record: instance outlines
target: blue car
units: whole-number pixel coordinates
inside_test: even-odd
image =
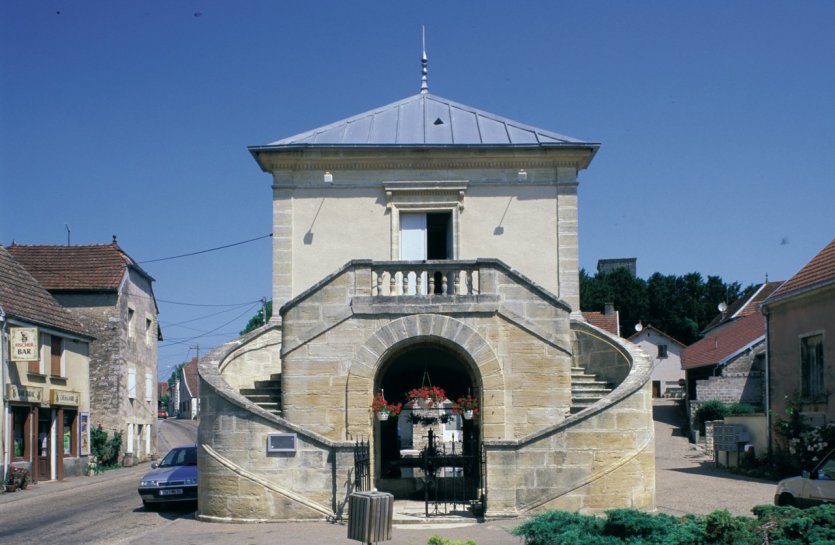
[[[154,462],[151,466],[153,470],[142,477],[138,489],[139,494],[146,510],[158,505],[181,505],[185,503],[197,501],[197,480],[198,476],[197,463],[197,452],[196,445],[187,445],[173,448],[157,466]]]

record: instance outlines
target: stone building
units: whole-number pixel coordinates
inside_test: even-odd
[[[25,268],[0,245],[0,367],[2,371],[2,384],[0,424],[0,477],[6,477],[9,467],[21,467],[29,470],[34,481],[61,480],[65,477],[81,475],[90,455],[89,440],[90,389],[89,380],[89,346],[92,339],[83,326],[46,291]]]
[[[176,401],[176,418],[195,419],[199,416],[200,388],[199,378],[197,369],[198,359],[195,357],[180,368],[176,375],[175,379],[174,388],[177,392],[174,398]]]
[[[258,165],[271,176],[273,195],[273,305],[278,311],[266,326],[214,350],[200,362],[201,390],[199,518],[244,521],[319,519],[344,516],[348,496],[358,486],[356,441],[370,439],[370,485],[404,498],[469,478],[468,500],[488,516],[519,515],[550,508],[596,512],[615,507],[654,508],[654,444],[648,359],[632,345],[585,322],[579,311],[577,192],[579,172],[588,166],[599,146],[542,130],[433,95],[424,88],[420,94],[321,128],[250,149]],[[405,409],[398,418],[380,422],[371,410],[373,397],[382,393],[389,403],[406,403],[406,391],[429,383],[444,389],[449,403],[469,394],[480,401],[477,415],[463,424],[464,449],[483,463],[429,478],[414,456],[425,429],[402,424],[416,409]],[[413,433],[411,446],[402,434],[405,428]]]
[[[157,398],[157,346],[161,336],[158,321],[158,310],[152,287],[153,279],[117,245],[115,238],[111,244],[62,246],[12,244],[8,249],[56,300],[74,316],[95,339],[90,348],[90,405],[92,425],[101,427],[111,435],[122,433],[121,462],[127,466],[148,459],[156,452]]]
[[[785,419],[789,401],[793,401],[809,425],[819,426],[835,421],[835,395],[832,390],[835,385],[835,241],[834,239],[793,276],[763,301],[762,311],[767,320],[768,358],[769,414]]]

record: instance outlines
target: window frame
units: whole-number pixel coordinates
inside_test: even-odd
[[[127,370],[127,390],[129,399],[137,399],[136,369],[135,367],[129,366]]]
[[[801,398],[808,401],[823,401],[826,397],[825,379],[824,342],[824,332],[820,330],[799,335],[800,383]],[[811,348],[809,345],[811,340],[817,341]]]

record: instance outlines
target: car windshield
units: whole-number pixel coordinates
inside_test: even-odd
[[[197,466],[196,447],[179,447],[171,450],[163,459],[159,465],[159,467],[190,466]]]

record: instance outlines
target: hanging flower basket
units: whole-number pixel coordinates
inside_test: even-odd
[[[412,408],[427,409],[431,409],[437,405],[438,407],[446,398],[446,394],[444,390],[437,386],[423,386],[410,390],[406,395],[407,401]]]
[[[393,404],[389,404],[384,397],[382,390],[375,397],[372,403],[371,410],[376,414],[379,421],[387,421],[390,416],[396,416],[402,411],[402,403]]]
[[[466,397],[459,398],[453,408],[455,412],[462,415],[465,420],[472,420],[477,412],[479,407],[478,398],[468,394]]]

